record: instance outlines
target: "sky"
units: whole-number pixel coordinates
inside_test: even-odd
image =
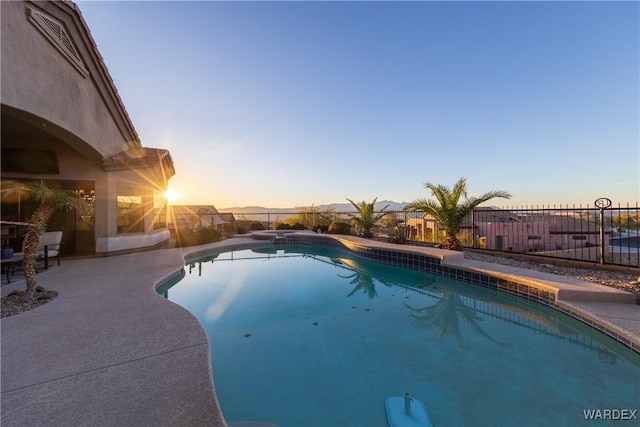
[[[466,177],[470,197],[494,190],[506,190],[514,196],[509,200],[495,199],[485,205],[510,206],[593,204],[594,199],[607,196],[614,204],[640,201],[640,2],[344,2],[77,1],[144,147],[169,148],[177,172],[168,183],[175,195],[174,204],[212,204],[221,209],[235,206],[294,207],[375,199],[401,202],[430,197],[424,182],[452,186],[460,177]]]

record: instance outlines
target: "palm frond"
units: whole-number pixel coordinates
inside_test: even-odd
[[[20,199],[26,199],[30,198],[32,193],[32,187],[25,182],[21,182],[13,180],[2,180],[0,184],[0,195],[3,201],[7,202],[7,201],[11,202],[16,201],[16,202]]]
[[[360,203],[356,203],[350,199],[346,198],[356,209],[358,213],[347,213],[355,224],[361,227],[364,231],[364,237],[372,237],[371,228],[385,216],[384,210],[390,206],[386,206],[377,213],[375,211],[375,204],[377,200],[377,196],[372,202],[361,201]]]
[[[480,204],[496,197],[507,198],[512,197],[509,193],[500,190],[488,192],[477,198],[468,198],[466,178],[462,177],[455,184],[452,188],[442,185],[438,185],[428,182],[424,184],[426,188],[431,190],[434,199],[417,199],[409,204],[405,209],[410,212],[421,211],[433,217],[442,227],[454,246],[460,246],[456,236],[458,233],[466,217]],[[464,201],[460,201],[464,196]],[[445,248],[449,244],[446,242]]]
[[[76,209],[82,213],[90,211],[89,204],[72,191],[52,187],[41,181],[26,181],[22,182],[11,180],[1,180],[0,185],[0,194],[3,201],[17,201],[21,198],[34,200],[40,202],[30,217],[23,243],[23,266],[25,273],[26,290],[24,294],[25,301],[31,301],[34,295],[36,282],[36,250],[41,238],[42,233],[46,230],[47,223],[54,211],[62,209]]]

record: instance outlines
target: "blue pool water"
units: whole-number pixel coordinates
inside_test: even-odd
[[[224,253],[187,266],[185,278],[165,292],[168,298],[191,311],[203,325],[210,339],[213,374],[217,396],[227,422],[261,420],[284,426],[386,426],[385,397],[402,395],[405,390],[424,403],[435,426],[511,426],[609,425],[612,421],[587,421],[585,411],[640,410],[640,355],[578,321],[542,305],[490,290],[434,275],[368,261],[340,249],[287,245],[285,249],[272,246]]]

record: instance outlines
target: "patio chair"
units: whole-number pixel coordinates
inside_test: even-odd
[[[48,269],[48,262],[49,258],[57,258],[58,265],[60,265],[60,247],[62,239],[63,231],[51,231],[49,232],[45,232],[42,234],[40,243],[36,251],[36,256],[40,256],[44,258],[45,270]]]

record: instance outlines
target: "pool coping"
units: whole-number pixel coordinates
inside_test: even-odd
[[[161,284],[181,274],[187,266],[201,256],[217,251],[272,243],[268,240],[261,242],[247,235],[193,248],[159,250],[102,258],[64,259],[61,266],[56,266],[38,275],[38,284],[59,292],[60,297],[38,309],[2,319],[1,412],[3,425],[199,425],[222,426],[226,425],[217,402],[210,361],[210,343],[198,321],[187,311],[161,297],[155,290]],[[435,257],[450,277],[468,274],[472,282],[489,272],[504,283],[515,283],[516,291],[534,299],[540,296],[532,289],[553,295],[555,307],[601,330],[638,351],[640,347],[640,309],[626,292],[565,277],[465,259],[462,253],[424,247],[384,243],[351,236],[323,235],[310,232],[300,232],[288,235],[323,242],[337,242],[353,251],[363,249],[372,256],[381,256],[379,250]],[[24,279],[2,287],[2,296],[24,287]]]

